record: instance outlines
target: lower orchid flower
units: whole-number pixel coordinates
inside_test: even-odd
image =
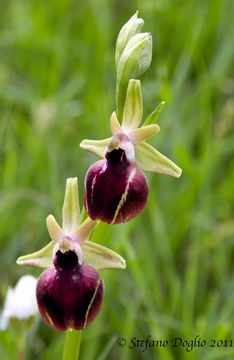
[[[44,320],[51,326],[58,330],[75,329],[77,330],[86,328],[97,316],[101,308],[104,290],[104,283],[98,271],[99,269],[112,268],[119,268],[124,269],[126,265],[124,259],[114,251],[100,245],[87,240],[97,223],[89,218],[80,224],[80,213],[77,182],[77,178],[69,178],[67,182],[63,210],[63,216],[62,229],[51,214],[47,218],[47,226],[49,234],[52,240],[46,247],[32,254],[18,258],[17,263],[21,265],[29,265],[47,268],[41,275],[37,283],[36,294],[39,310]]]

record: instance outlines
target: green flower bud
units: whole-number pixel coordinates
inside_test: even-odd
[[[119,67],[118,71],[120,76],[124,69],[127,73],[132,75],[128,78],[136,78],[141,75],[146,71],[147,71],[151,63],[152,57],[152,37],[150,33],[146,32],[144,33],[136,34],[130,39],[125,48],[120,59]]]
[[[116,64],[116,68],[118,67],[118,63],[124,49],[128,42],[132,37],[140,32],[144,24],[144,22],[142,18],[137,18],[138,14],[138,10],[130,19],[121,29],[118,36],[116,46],[115,60]]]
[[[148,69],[151,63],[152,57],[152,38],[150,33],[141,33],[133,36],[128,42],[119,60],[117,72],[117,85],[116,102],[117,100],[118,117],[122,120],[123,107],[125,102],[126,92],[129,80],[133,78],[137,79],[141,75]]]

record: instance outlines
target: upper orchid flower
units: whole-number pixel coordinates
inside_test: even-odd
[[[156,121],[163,107],[163,103],[146,119],[142,127],[138,127],[142,121],[143,107],[140,80],[131,79],[128,86],[123,114],[123,120],[121,126],[115,112],[111,115],[110,122],[110,127],[112,136],[103,140],[83,140],[80,145],[83,148],[95,153],[101,157],[107,159],[98,162],[91,166],[86,175],[86,183],[85,206],[90,216],[93,220],[98,219],[112,224],[128,221],[140,213],[144,208],[147,200],[148,188],[146,180],[143,174],[140,170],[152,171],[176,177],[180,176],[182,171],[178,166],[145,141],[152,136],[158,134],[160,130],[159,126],[151,123]]]
[[[58,330],[66,330],[67,328],[78,329],[82,329],[95,319],[100,310],[103,296],[104,286],[103,280],[96,269],[113,268],[125,268],[125,260],[119,255],[110,249],[94,243],[87,240],[91,232],[97,224],[88,217],[81,225],[77,183],[77,178],[69,178],[67,182],[63,210],[63,216],[62,229],[51,214],[47,218],[47,226],[49,234],[52,240],[46,247],[32,254],[20,257],[16,262],[21,265],[28,265],[49,268],[43,272],[38,281],[36,294],[39,309],[42,316],[47,323]]]

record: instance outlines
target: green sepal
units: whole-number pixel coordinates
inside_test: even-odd
[[[52,258],[52,254],[55,243],[52,240],[51,242],[41,249],[40,250],[30,254],[22,256],[19,257],[16,262],[19,265],[27,265],[42,268],[47,268],[52,266],[53,265]]]
[[[62,212],[62,228],[64,233],[69,234],[76,230],[80,223],[80,208],[79,203],[78,184],[77,177],[73,178],[68,178],[66,182],[66,185],[64,201]]]
[[[146,143],[142,143],[136,146],[135,152],[136,156],[136,162],[137,166],[143,170],[155,172],[175,177],[177,178],[181,176],[182,170],[173,162],[150,145]]]
[[[130,130],[137,129],[142,119],[143,109],[143,103],[140,80],[132,79],[131,79],[128,84],[127,92],[126,97],[123,113],[123,117],[122,126],[123,130]]]
[[[94,153],[102,158],[105,158],[106,147],[109,142],[110,142],[111,138],[111,137],[106,139],[100,140],[92,140],[86,139],[81,142],[80,145],[81,148],[88,150]]]
[[[93,242],[87,241],[85,241],[82,246],[83,254],[83,263],[91,265],[97,269],[107,269],[116,268],[123,269],[126,267],[126,263],[124,259],[118,254],[112,250],[108,248]]]

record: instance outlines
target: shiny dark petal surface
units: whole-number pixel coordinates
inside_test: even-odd
[[[102,302],[104,289],[104,283],[98,272],[91,265],[80,265],[78,264],[72,267],[63,268],[59,267],[55,268],[50,268],[43,272],[38,281],[36,292],[37,300],[39,309],[42,316],[47,323],[54,328],[61,331],[68,329],[66,328],[77,329],[82,329],[87,327],[96,317],[100,310]]]
[[[129,221],[130,220],[142,212],[146,204],[148,193],[148,186],[146,178],[142,172],[136,167],[134,163],[129,163],[126,159],[124,151],[115,150],[108,154],[106,160],[100,160],[90,167],[86,175],[85,184],[86,191],[85,194],[85,207],[90,216],[93,220],[97,219],[111,224],[115,224]]]

